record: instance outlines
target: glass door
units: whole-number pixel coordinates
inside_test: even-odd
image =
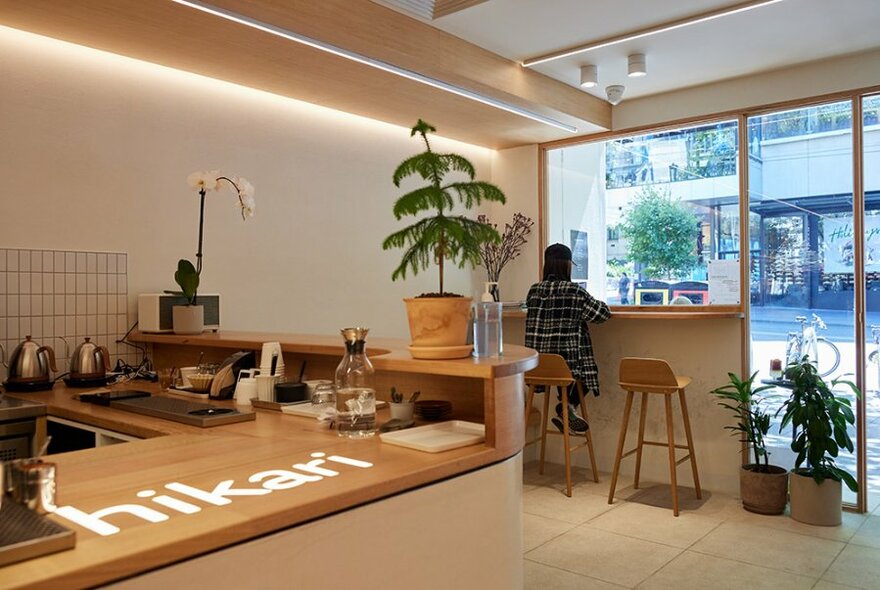
[[[860,370],[855,343],[855,266],[853,176],[852,102],[843,101],[755,116],[748,119],[749,154],[748,187],[750,213],[759,217],[758,236],[750,235],[750,242],[759,246],[751,275],[760,282],[751,286],[751,371],[759,371],[759,379],[770,381],[770,361],[779,358],[784,365],[792,346],[811,357],[828,380]],[[780,431],[781,414],[771,428],[770,462],[791,469],[796,455],[790,448],[793,436],[790,428]],[[766,393],[774,413],[791,391],[778,384]],[[842,452],[837,459],[838,465],[857,476],[857,453]],[[844,501],[855,504],[857,498],[844,485]],[[850,397],[855,408],[855,398],[844,386],[834,392]],[[857,441],[855,427],[850,438]]]
[[[865,487],[867,491],[866,506],[870,512],[880,506],[880,96],[869,96],[862,100],[862,163],[861,188],[864,195],[864,232],[865,236],[864,253],[866,318],[865,323],[865,355],[866,359],[864,380],[863,419],[865,427]]]

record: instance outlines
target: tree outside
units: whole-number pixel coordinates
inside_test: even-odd
[[[624,218],[620,225],[621,232],[628,244],[628,260],[641,264],[643,273],[650,278],[673,277],[678,278],[683,277],[697,265],[696,246],[699,232],[697,220],[688,205],[677,199],[673,199],[668,189],[661,189],[649,185],[642,188],[628,207]]]

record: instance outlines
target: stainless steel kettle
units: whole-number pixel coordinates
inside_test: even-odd
[[[70,358],[69,374],[71,379],[84,379],[101,378],[105,377],[110,364],[109,351],[105,346],[100,346],[91,342],[89,337],[85,337],[83,342],[76,347]]]
[[[54,350],[49,346],[41,346],[32,340],[30,335],[27,335],[24,341],[15,348],[7,362],[5,358],[5,351],[0,347],[3,353],[3,364],[8,370],[7,384],[46,382],[51,380],[50,369],[57,372]]]

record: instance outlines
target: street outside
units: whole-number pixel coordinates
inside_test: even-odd
[[[751,361],[752,371],[758,370],[758,379],[769,379],[770,359],[782,359],[784,365],[788,333],[801,331],[795,316],[805,316],[810,320],[815,312],[823,319],[827,326],[826,330],[819,330],[817,335],[833,342],[840,351],[840,367],[826,379],[835,378],[854,379],[856,365],[853,332],[854,315],[851,311],[772,307],[751,307],[751,318],[752,354]],[[880,390],[880,365],[869,363],[866,374],[866,393],[867,409],[866,420],[869,504],[871,508],[880,503]],[[771,462],[789,468],[793,467],[795,455],[790,449],[791,428],[779,433],[780,414],[774,421],[771,431],[770,444]],[[766,392],[770,411],[775,412],[788,397],[788,389],[776,387]],[[838,465],[856,475],[856,459],[854,455],[844,452],[837,459]],[[851,399],[855,411],[855,400],[850,389],[845,385],[838,385],[834,391]],[[868,312],[865,325],[880,324],[880,312]],[[870,331],[866,338],[866,355],[879,348],[871,339]],[[855,502],[855,495],[844,486],[844,501]],[[856,436],[854,426],[849,433],[855,444]]]

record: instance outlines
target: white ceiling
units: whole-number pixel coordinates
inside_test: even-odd
[[[617,84],[626,85],[624,100],[781,68],[792,65],[880,47],[880,0],[784,0],[778,3],[702,23],[539,65],[533,69],[578,88],[580,65],[592,63],[599,67],[599,87],[584,91],[605,98],[605,85]],[[433,21],[432,25],[502,56],[518,61],[557,50],[739,3],[740,0],[491,0]],[[649,74],[642,78],[627,78],[627,56],[632,53],[646,53]]]

